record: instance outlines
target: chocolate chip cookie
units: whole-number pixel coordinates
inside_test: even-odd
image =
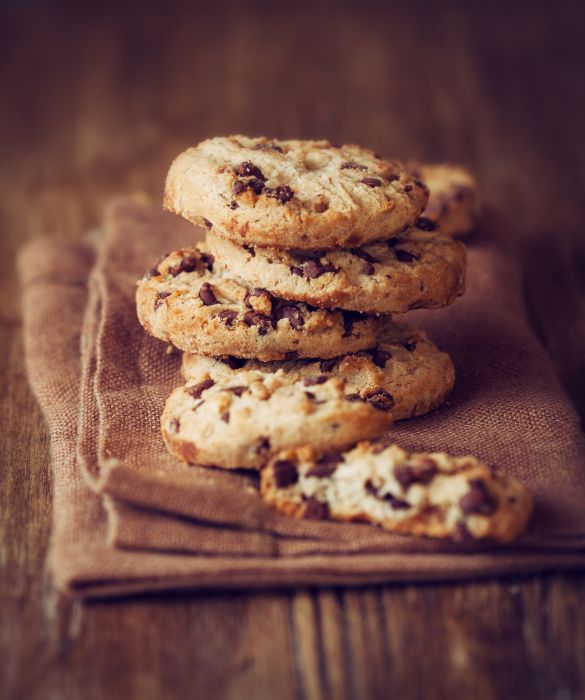
[[[211,355],[229,355],[266,361],[312,357],[328,358],[337,356],[342,351],[352,352],[375,346],[378,336],[389,319],[383,316],[369,316],[349,311],[317,309],[306,304],[276,298],[265,290],[248,287],[217,268],[213,256],[201,246],[177,250],[167,255],[137,284],[137,311],[140,322],[151,335],[171,343],[181,350]]]
[[[430,190],[430,196],[428,204],[423,215],[434,221],[445,235],[456,236],[463,236],[469,234],[475,227],[480,210],[477,184],[474,178],[468,170],[462,166],[447,164],[424,164],[411,166],[411,172],[426,183]]]
[[[348,398],[344,380],[337,376],[308,386],[302,381],[292,382],[280,372],[270,374],[248,371],[232,377],[215,380],[209,377],[199,382],[190,382],[174,391],[167,401],[161,421],[162,434],[170,453],[189,463],[227,468],[260,468],[280,450],[297,446],[308,439],[312,440],[317,450],[342,449],[364,437],[380,437],[392,425],[392,414],[383,402],[353,401]]]
[[[490,468],[473,457],[452,457],[442,453],[409,454],[396,445],[381,441],[377,443],[364,442],[345,454],[331,453],[322,458],[320,450],[308,447],[286,450],[275,457],[262,472],[261,488],[264,501],[286,514],[305,518],[368,522],[398,533],[471,542],[485,539],[504,543],[511,542],[525,529],[532,510],[532,499],[526,488],[515,479]]]
[[[395,420],[424,415],[442,404],[453,388],[455,377],[455,371],[449,355],[441,351],[430,341],[425,333],[405,324],[389,323],[374,348],[326,360],[300,360],[265,363],[228,356],[216,358],[186,353],[183,357],[182,373],[186,380],[197,382],[210,378],[216,381],[232,380],[237,383],[239,376],[252,370],[264,374],[279,373],[284,380],[294,382],[301,381],[308,391],[335,376],[343,380],[347,398],[353,401],[361,401],[385,404]]]
[[[465,290],[466,250],[463,244],[439,233],[434,222],[425,217],[418,219],[418,227],[398,234],[390,238],[356,248],[309,251],[243,246],[209,232],[206,241],[210,250],[226,269],[250,285],[264,288],[280,297],[296,300],[323,307],[336,307],[370,313],[400,313],[416,308],[439,308],[449,304]]]
[[[283,248],[313,249],[359,246],[373,240],[388,238],[416,221],[427,204],[429,190],[420,179],[412,175],[398,162],[384,160],[370,150],[354,145],[334,145],[327,141],[280,140],[231,136],[207,140],[179,155],[170,167],[165,188],[165,207],[194,223],[207,226],[218,235],[242,244]]]

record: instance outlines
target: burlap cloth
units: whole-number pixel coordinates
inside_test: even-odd
[[[200,231],[155,207],[128,198],[115,200],[107,208],[101,234],[92,242],[76,244],[40,239],[25,247],[18,260],[23,289],[24,334],[28,376],[49,425],[53,476],[53,525],[47,564],[58,589],[86,596],[101,596],[170,588],[241,588],[374,583],[392,581],[463,579],[507,573],[579,568],[585,566],[585,443],[577,418],[558,381],[550,361],[530,329],[523,304],[515,258],[491,241],[478,242],[469,249],[468,294],[446,310],[409,313],[410,320],[423,325],[439,345],[452,354],[458,373],[457,387],[447,405],[427,417],[397,424],[392,435],[407,449],[446,450],[456,454],[472,453],[522,479],[535,494],[536,510],[529,530],[513,547],[472,549],[450,543],[397,536],[367,525],[296,521],[267,510],[258,497],[254,475],[184,466],[167,454],[160,436],[159,418],[165,398],[180,382],[180,356],[144,332],[136,319],[134,300],[135,281],[165,252],[196,241]]]

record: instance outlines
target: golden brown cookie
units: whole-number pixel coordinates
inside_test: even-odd
[[[165,207],[192,222],[205,225],[218,235],[242,244],[285,248],[314,249],[360,246],[370,241],[387,238],[414,224],[427,204],[429,190],[419,179],[413,176],[398,162],[384,160],[371,151],[355,145],[334,145],[327,141],[281,140],[240,136],[211,138],[179,155],[170,167],[165,188]]]
[[[239,376],[252,370],[265,374],[280,373],[284,379],[292,382],[301,381],[308,387],[335,377],[344,380],[346,394],[351,400],[374,401],[383,394],[387,403],[390,399],[393,403],[389,409],[396,420],[424,415],[443,403],[453,387],[455,379],[455,370],[449,355],[441,351],[430,341],[425,333],[406,324],[388,323],[375,348],[326,360],[297,360],[266,363],[227,356],[219,358],[187,353],[183,357],[182,373],[186,380],[196,382],[209,378],[218,381],[230,379],[237,382]]]
[[[202,246],[175,251],[166,256],[137,284],[137,311],[140,322],[151,335],[171,343],[181,350],[211,355],[229,355],[266,361],[310,357],[332,358],[344,351],[350,352],[373,347],[388,318],[369,316],[349,311],[318,309],[305,304],[276,298],[265,290],[248,287],[217,267],[213,258]]]
[[[243,246],[209,232],[205,243],[223,267],[250,286],[261,287],[280,297],[304,302],[321,307],[336,307],[370,313],[401,313],[416,308],[439,308],[448,305],[464,292],[466,263],[466,252],[463,244],[433,230],[435,225],[429,220],[421,218],[419,226],[385,240],[368,244],[359,248],[312,251],[286,250],[274,248]]]
[[[261,489],[264,501],[286,514],[305,518],[368,522],[398,533],[439,538],[448,538],[470,542],[487,539],[503,543],[512,542],[525,528],[532,511],[532,499],[526,488],[517,480],[501,472],[493,470],[473,457],[453,457],[443,453],[429,453],[409,454],[398,446],[382,441],[376,443],[363,442],[348,452],[321,457],[322,452],[311,446],[283,451],[270,462],[262,473]]]

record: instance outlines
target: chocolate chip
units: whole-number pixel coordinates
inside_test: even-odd
[[[203,217],[203,221],[205,225],[208,229],[211,229],[213,226],[213,224],[207,219]]]
[[[256,254],[253,246],[247,244],[243,244],[243,248],[252,256],[250,257],[255,257]]]
[[[241,177],[252,177],[257,178],[261,180],[266,180],[266,178],[262,172],[259,168],[249,161],[246,161],[239,164],[234,170],[236,174]]]
[[[296,465],[293,461],[287,460],[276,460],[273,465],[273,472],[275,481],[277,488],[285,488],[296,483],[298,480],[298,470]]]
[[[257,178],[252,178],[247,182],[248,187],[254,191],[256,195],[260,195],[265,189],[264,180]]]
[[[311,400],[315,400],[316,399],[316,395],[314,393],[310,392],[305,392],[305,396]]]
[[[234,322],[238,316],[238,312],[231,310],[224,310],[219,313],[218,316],[221,321],[225,323],[225,326],[232,327]]]
[[[341,170],[346,169],[351,169],[368,170],[367,166],[361,164],[353,161],[349,161],[342,163],[340,167]]]
[[[373,188],[380,186],[382,183],[381,179],[370,177],[364,177],[366,178],[362,178],[359,182]]]
[[[212,271],[213,269],[213,264],[215,259],[214,256],[208,253],[201,253],[201,259],[205,266],[208,271]]]
[[[329,207],[329,203],[327,199],[323,195],[319,195],[315,200],[313,206],[316,213],[322,213],[326,211]]]
[[[162,304],[163,300],[171,295],[171,292],[165,291],[161,291],[156,294],[158,295],[157,296],[154,305],[155,310],[159,308]]]
[[[416,227],[424,231],[434,231],[437,227],[436,223],[431,219],[427,217],[420,217],[416,223]]]
[[[231,392],[238,397],[241,397],[244,392],[247,391],[248,387],[244,386],[233,386],[235,387],[230,387],[226,390]]]
[[[298,276],[303,276],[303,268],[298,266],[291,266],[290,269],[292,273]]]
[[[493,497],[488,490],[484,482],[480,479],[474,479],[469,482],[469,491],[460,499],[459,504],[464,514],[469,515],[474,514],[489,515],[493,513],[496,509],[497,504]]]
[[[385,411],[389,411],[394,405],[394,400],[391,394],[380,388],[368,392],[363,395],[363,400],[372,405],[376,410]]]
[[[393,509],[397,510],[410,508],[412,506],[407,502],[398,498],[392,494],[385,494],[381,496],[377,487],[375,487],[371,480],[367,480],[364,485],[365,489],[367,493],[376,497],[389,503]]]
[[[272,313],[272,318],[275,324],[283,318],[287,318],[292,328],[297,330],[305,325],[305,319],[299,307],[293,302],[278,303]]]
[[[348,337],[352,335],[354,324],[364,319],[363,315],[358,312],[346,311],[342,311],[343,322],[344,328],[344,332],[342,337]]]
[[[261,437],[258,442],[255,451],[258,456],[264,454],[270,450],[271,446],[269,439],[266,437]]]
[[[386,363],[392,354],[388,352],[377,348],[372,351],[372,361],[379,367],[383,369],[385,368]]]
[[[307,471],[306,476],[311,477],[325,478],[330,476],[334,473],[338,466],[343,460],[338,454],[324,457],[317,462]]]
[[[412,352],[416,349],[416,342],[410,341],[406,341],[408,342],[403,343],[403,346],[407,351]]]
[[[234,210],[238,208],[239,208],[239,204],[234,200],[233,199],[230,203],[230,209]]]
[[[421,189],[426,190],[428,190],[428,188],[426,184],[419,179],[415,179],[414,182],[415,185]]]
[[[398,498],[391,494],[385,494],[383,497],[384,500],[388,502],[393,509],[398,510],[408,509],[412,506],[407,502]]]
[[[407,193],[411,192],[413,188],[414,187],[410,184],[407,184],[404,188],[404,192]]]
[[[328,377],[324,375],[319,375],[315,377],[305,377],[303,381],[304,386],[310,386],[319,385],[325,383],[328,379]]]
[[[328,272],[334,273],[338,271],[331,263],[323,264],[318,259],[311,259],[303,265],[303,274],[305,278],[312,279],[317,278]]]
[[[233,356],[227,355],[225,356],[221,356],[216,358],[221,362],[227,365],[229,368],[234,370],[242,368],[246,363],[247,359],[237,358]]]
[[[377,496],[378,492],[378,490],[370,479],[368,479],[364,484],[364,488],[367,493],[371,495]]]
[[[386,243],[390,249],[394,249],[396,245],[400,243],[402,239],[398,237],[393,237],[388,239],[387,239]]]
[[[161,273],[159,271],[157,267],[154,267],[146,273],[146,278],[149,279],[154,278],[152,277],[160,276]]]
[[[363,274],[370,276],[374,275],[375,271],[375,268],[373,264],[369,262],[366,262],[363,269]]]
[[[332,359],[330,360],[324,360],[320,362],[320,368],[321,372],[331,372],[334,368],[337,362],[337,359]]]
[[[213,386],[215,385],[215,381],[211,379],[207,379],[187,389],[187,392],[192,398],[197,399],[201,398],[202,393]]]
[[[253,311],[245,312],[243,319],[245,324],[249,327],[254,326],[258,328],[258,335],[263,336],[274,327],[272,319],[258,312]]]
[[[323,520],[328,518],[329,514],[329,505],[320,501],[314,497],[306,500],[305,509],[303,515],[304,519],[317,520]]]
[[[397,259],[401,262],[412,262],[421,259],[417,255],[405,250],[399,249],[395,251],[395,255]]]
[[[394,405],[394,399],[390,393],[380,388],[365,393],[361,395],[357,393],[353,393],[346,395],[346,400],[351,401],[363,401],[373,405],[371,406],[377,410],[384,411],[389,411]]]
[[[199,293],[199,297],[205,306],[213,305],[219,303],[214,293],[212,285],[206,282],[204,282],[200,289]]]
[[[264,193],[268,197],[277,199],[281,204],[283,204],[289,201],[293,198],[294,194],[293,190],[288,186],[283,185],[272,188],[264,188]]]
[[[418,483],[427,485],[426,484],[430,483],[439,470],[436,465],[430,458],[427,464],[423,464],[415,466],[411,466],[404,464],[399,464],[394,467],[393,473],[395,478],[400,485],[403,491],[406,492],[412,484]]]
[[[240,180],[236,180],[233,185],[232,189],[232,193],[236,196],[237,196],[243,193],[247,188],[246,184],[242,181]]]
[[[385,175],[385,179],[389,182],[393,182],[394,181],[399,180],[399,176],[397,174],[391,173],[387,175]]]
[[[179,274],[184,272],[186,273],[190,273],[196,270],[197,264],[197,258],[190,255],[186,255],[180,262],[173,266],[168,269],[169,274],[175,277]]]
[[[298,359],[298,352],[296,351],[287,351],[284,355],[284,359],[287,360],[294,360]]]
[[[361,248],[352,248],[350,250],[351,254],[359,258],[368,262],[373,263],[380,262],[376,258]]]
[[[196,270],[198,261],[196,257],[188,255],[188,256],[184,257],[181,264],[182,270],[183,272],[190,273]]]
[[[220,417],[222,421],[226,422],[224,423],[229,423],[230,418],[230,414],[229,411],[225,411]]]
[[[179,419],[175,418],[171,419],[171,420],[169,424],[169,428],[172,432],[177,433],[179,432],[180,428],[180,423]]]

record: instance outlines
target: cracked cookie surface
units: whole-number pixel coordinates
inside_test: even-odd
[[[438,308],[448,305],[465,290],[466,252],[463,244],[437,232],[431,219],[420,218],[417,227],[401,233],[389,239],[368,244],[358,248],[313,251],[285,250],[275,248],[243,246],[209,232],[206,239],[208,247],[225,268],[251,285],[265,288],[280,297],[306,302],[316,306],[335,307],[371,313],[401,313],[416,308]]]
[[[265,374],[281,373],[284,381],[303,381],[308,388],[335,376],[345,382],[346,395],[357,401],[379,400],[382,395],[391,397],[392,404],[389,409],[395,421],[424,415],[442,404],[452,390],[455,379],[455,370],[449,354],[440,351],[428,338],[424,332],[405,324],[389,323],[373,349],[345,355],[327,360],[301,360],[264,363],[253,360],[245,360],[231,356],[216,358],[187,353],[183,355],[182,373],[186,380],[198,382],[208,378],[218,381],[229,379],[237,380],[238,376],[252,370]]]
[[[229,355],[266,361],[310,357],[331,358],[344,351],[350,352],[372,347],[389,318],[384,316],[369,316],[349,311],[318,309],[305,304],[275,298],[265,290],[246,287],[225,272],[217,271],[214,258],[201,246],[174,251],[163,258],[138,284],[136,295],[138,319],[151,335],[171,343],[181,350],[211,355]]]
[[[380,437],[392,425],[392,414],[384,402],[351,401],[347,398],[344,380],[338,377],[329,378],[324,382],[308,386],[302,381],[290,382],[281,371],[271,374],[250,371],[216,381],[209,377],[200,381],[191,381],[174,391],[167,400],[161,422],[162,434],[169,451],[183,461],[204,466],[259,469],[279,450],[297,446],[308,439],[312,440],[317,450],[342,449],[365,437]]]
[[[265,502],[286,514],[304,518],[368,522],[398,533],[456,540],[468,543],[484,540],[506,543],[514,540],[525,528],[532,511],[532,498],[526,488],[517,480],[482,463],[473,456],[453,457],[443,453],[410,453],[383,440],[376,443],[363,442],[344,454],[331,453],[321,458],[311,445],[284,451],[275,457],[262,472],[261,489]]]
[[[280,140],[232,136],[209,139],[179,155],[171,165],[165,185],[165,207],[194,223],[207,226],[218,235],[243,244],[284,248],[314,249],[361,245],[369,241],[386,238],[414,224],[427,204],[429,190],[422,181],[408,172],[401,163],[382,159],[370,150],[354,145],[334,145],[327,141]]]

